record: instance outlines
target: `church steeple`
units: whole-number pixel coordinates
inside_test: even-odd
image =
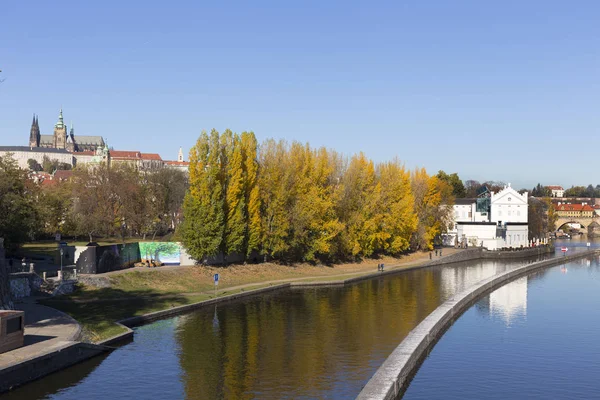
[[[55,125],[55,127],[59,128],[63,128],[65,125],[64,126],[63,114],[62,107],[61,107],[59,115],[58,121]]]
[[[67,128],[64,122],[62,108],[61,106],[58,122],[55,125],[54,129],[53,142],[53,147],[57,149],[66,149],[67,133]]]
[[[40,135],[39,126],[37,118],[37,117],[34,113],[31,127],[30,132],[29,146],[32,147],[39,147],[40,141]]]
[[[178,162],[182,162],[184,161],[183,158],[183,154],[181,146],[178,153]]]

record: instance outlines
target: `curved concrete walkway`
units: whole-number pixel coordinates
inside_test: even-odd
[[[66,345],[78,339],[81,332],[81,328],[78,322],[69,316],[55,309],[41,305],[30,303],[17,303],[14,308],[25,312],[25,329],[24,346],[20,348],[1,354],[0,355],[0,370],[7,368],[27,360],[32,359],[53,351]]]
[[[499,287],[513,280],[531,273],[537,270],[562,264],[577,259],[600,254],[600,250],[591,250],[564,257],[557,257],[521,266],[483,280],[455,295],[438,307],[417,326],[409,334],[384,362],[359,393],[357,400],[391,400],[401,397],[410,383],[412,377],[417,371],[422,361],[448,327],[479,299]]]

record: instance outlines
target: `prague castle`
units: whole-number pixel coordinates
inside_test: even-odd
[[[45,148],[63,149],[70,152],[91,151],[95,151],[99,148],[103,148],[105,145],[104,139],[100,136],[75,136],[73,124],[67,134],[67,127],[63,119],[63,113],[61,108],[58,121],[54,126],[54,130],[53,135],[41,135],[37,116],[34,115],[30,131],[29,148],[36,148],[40,147]]]
[[[187,172],[189,163],[183,160],[183,153],[180,147],[177,161],[167,161],[162,159],[158,153],[143,153],[139,151],[125,151],[110,149],[104,139],[100,136],[90,136],[76,135],[72,123],[69,131],[64,121],[62,108],[52,134],[53,135],[43,135],[40,131],[38,117],[34,114],[29,137],[29,146],[0,146],[0,156],[11,155],[17,162],[20,167],[25,169],[30,168],[29,163],[32,159],[41,165],[45,159],[54,160],[72,167],[82,164],[95,164],[99,163],[116,164],[127,164],[139,170],[153,171],[162,168],[176,169]]]

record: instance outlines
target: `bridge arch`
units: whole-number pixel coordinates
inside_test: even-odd
[[[566,225],[570,223],[576,223],[581,225],[582,229],[588,230],[587,229],[594,221],[600,224],[600,218],[594,217],[595,218],[573,217],[569,218],[561,217],[556,222],[556,231],[560,230]]]

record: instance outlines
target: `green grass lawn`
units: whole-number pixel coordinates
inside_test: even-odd
[[[45,300],[40,303],[69,314],[82,325],[85,339],[94,342],[104,340],[123,332],[123,328],[114,322],[127,318],[184,305],[200,302],[214,298],[214,294],[167,294],[150,291],[137,292],[133,291],[128,293],[112,289],[87,290],[82,288],[73,294]],[[225,290],[218,293],[219,297],[250,290],[270,286],[265,284],[259,284],[251,288],[234,290]],[[77,302],[68,300],[86,300],[93,291],[95,301],[87,302]],[[118,298],[122,300],[113,300]]]

